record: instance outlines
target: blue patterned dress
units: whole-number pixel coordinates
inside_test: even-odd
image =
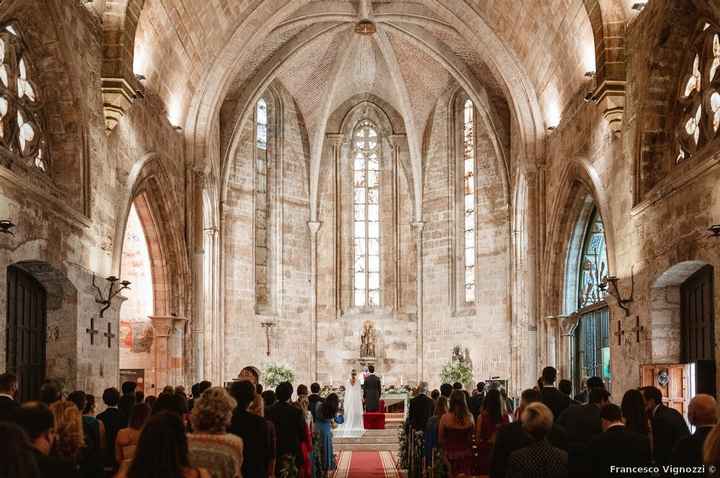
[[[317,419],[314,424],[314,441],[313,452],[316,456],[312,462],[318,463],[322,471],[332,470],[336,470],[336,465],[333,448],[333,437],[332,420],[328,419]]]

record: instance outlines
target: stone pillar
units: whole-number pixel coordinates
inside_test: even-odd
[[[579,322],[580,316],[573,314],[574,315],[557,316],[558,331],[560,335],[560,342],[559,353],[560,357],[559,366],[559,376],[564,377],[570,377],[572,369],[572,357],[571,353],[573,344],[574,333]]]
[[[416,234],[417,264],[417,273],[416,277],[417,285],[417,340],[416,344],[417,352],[417,382],[424,381],[424,351],[423,334],[424,330],[423,317],[423,251],[422,234],[424,226],[424,222],[418,221],[411,224],[415,228]]]
[[[193,255],[193,285],[195,312],[191,325],[191,337],[193,349],[193,354],[192,361],[193,367],[192,374],[194,383],[201,382],[204,378],[204,373],[203,364],[205,363],[204,346],[205,301],[206,297],[204,279],[204,252],[201,245]]]
[[[402,306],[401,298],[402,292],[401,269],[400,242],[400,189],[401,167],[400,153],[402,148],[407,142],[406,135],[402,134],[393,134],[388,138],[392,147],[393,187],[393,207],[394,247],[395,253],[394,255],[395,265],[394,274],[395,276],[394,307],[397,314]]]
[[[318,381],[318,334],[317,309],[317,236],[321,223],[316,221],[309,221],[308,226],[310,233],[310,238],[311,248],[310,252],[311,270],[310,284],[311,290],[311,348],[312,352],[310,355],[310,371],[313,381]]]
[[[155,384],[157,392],[167,385],[178,385],[183,378],[183,348],[184,326],[187,319],[174,316],[149,316],[154,330],[154,356]]]
[[[333,224],[334,228],[333,261],[335,274],[334,283],[335,290],[334,299],[334,306],[336,318],[340,318],[342,311],[342,292],[341,288],[342,284],[342,251],[341,247],[342,243],[342,201],[341,196],[342,188],[341,179],[342,147],[345,140],[345,135],[341,134],[327,134],[326,139],[328,144],[331,148],[331,154],[333,178],[334,213]]]

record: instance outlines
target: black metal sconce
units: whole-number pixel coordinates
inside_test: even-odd
[[[629,316],[630,311],[628,305],[634,301],[634,275],[633,268],[631,268],[631,289],[630,294],[627,298],[623,298],[618,288],[617,283],[619,279],[615,276],[606,276],[603,280],[603,290],[607,288],[609,294],[615,298],[619,306],[625,311],[625,315]]]
[[[104,306],[100,309],[100,319],[104,316],[105,311],[110,308],[112,300],[122,291],[130,289],[131,282],[126,280],[121,281],[118,277],[112,276],[107,277],[106,280],[109,284],[109,286],[106,297],[96,283],[96,277],[93,273],[93,278],[92,285],[97,291],[97,297],[95,298],[95,302]],[[118,283],[121,287],[115,290],[115,288]]]
[[[711,237],[720,238],[720,224],[714,224],[708,228],[708,232],[711,234],[707,237]]]
[[[7,219],[3,220],[0,220],[0,233],[7,234],[14,236],[12,229],[16,227],[16,226],[11,220]]]

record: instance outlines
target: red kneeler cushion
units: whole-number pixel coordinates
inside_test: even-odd
[[[363,425],[366,430],[380,430],[385,429],[385,414],[382,412],[364,412],[363,415]]]

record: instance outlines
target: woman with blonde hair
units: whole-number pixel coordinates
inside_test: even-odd
[[[54,418],[54,430],[57,437],[53,446],[52,455],[68,460],[77,465],[80,457],[80,453],[85,444],[81,412],[73,402],[62,400],[54,403],[49,406]]]

